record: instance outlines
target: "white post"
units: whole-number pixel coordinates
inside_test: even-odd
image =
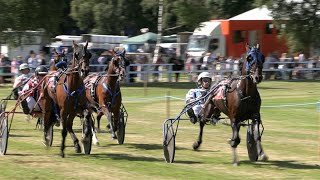
[[[163,0],[159,0],[159,4],[158,21],[158,25],[157,42],[156,47],[154,51],[153,63],[155,64],[157,60],[159,55],[160,45],[162,33],[162,23],[163,7]]]

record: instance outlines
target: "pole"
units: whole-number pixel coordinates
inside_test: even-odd
[[[160,46],[162,33],[162,23],[163,7],[163,0],[159,0],[159,4],[158,19],[158,27],[157,42],[156,47],[154,51],[153,63],[156,63],[159,55]]]
[[[170,118],[170,91],[167,91],[166,96],[166,110],[167,118]]]

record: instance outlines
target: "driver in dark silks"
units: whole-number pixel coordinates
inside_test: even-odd
[[[186,102],[187,104],[191,102],[195,101],[204,96],[210,91],[210,86],[212,81],[212,77],[210,73],[206,72],[201,72],[203,73],[200,73],[197,79],[197,83],[199,88],[189,90],[189,91],[186,95]],[[201,120],[201,118],[199,114],[206,100],[207,99],[204,99],[200,101],[191,108],[187,110],[187,113],[190,118],[190,121],[194,124],[199,120]],[[214,113],[213,117],[212,118],[212,122],[215,123],[217,122],[220,115],[221,114]]]

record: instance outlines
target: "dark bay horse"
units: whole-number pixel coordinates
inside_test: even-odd
[[[262,102],[256,85],[262,81],[262,70],[264,61],[264,57],[261,52],[259,45],[250,48],[248,44],[246,45],[247,55],[243,61],[241,67],[241,77],[229,79],[219,83],[220,87],[218,90],[210,94],[200,114],[202,115],[202,121],[200,121],[200,133],[198,138],[193,145],[194,150],[198,149],[202,142],[203,127],[208,119],[210,119],[213,114],[222,112],[229,117],[233,133],[231,140],[229,142],[233,150],[233,164],[238,166],[238,158],[236,149],[240,141],[239,132],[242,121],[252,119],[252,125],[259,133],[259,127],[261,123],[260,108]],[[256,142],[257,154],[261,160],[267,160],[268,158],[264,152],[261,143],[261,138],[260,133],[254,137]]]
[[[106,74],[93,74],[88,76],[84,81],[86,85],[86,95],[89,101],[91,106],[92,106],[96,109],[98,114],[97,117],[98,130],[100,127],[100,120],[103,115],[107,117],[109,124],[111,134],[113,139],[117,139],[116,133],[120,116],[120,108],[122,103],[122,99],[119,82],[125,78],[125,68],[128,64],[125,58],[125,50],[120,48],[113,50],[113,57],[109,63],[109,67]]]
[[[88,106],[87,99],[85,93],[85,88],[83,82],[83,78],[88,75],[89,71],[89,60],[92,54],[87,51],[88,42],[84,45],[79,45],[73,42],[73,46],[74,52],[71,66],[68,70],[64,72],[58,80],[55,93],[51,91],[50,84],[50,77],[47,77],[44,84],[49,84],[48,87],[43,86],[44,88],[42,89],[43,93],[42,101],[44,118],[44,134],[45,142],[47,142],[46,137],[46,133],[48,129],[52,126],[55,121],[53,110],[55,108],[53,104],[56,104],[60,111],[59,112],[61,120],[62,128],[61,157],[64,157],[65,141],[66,136],[68,131],[73,139],[75,150],[79,154],[81,150],[78,139],[74,133],[72,128],[73,124],[73,120],[77,114],[84,116],[85,120],[85,128],[84,132],[85,136],[82,140],[83,142],[87,142],[89,137],[91,138],[91,128],[92,124],[91,119],[91,113],[88,109],[87,104]]]

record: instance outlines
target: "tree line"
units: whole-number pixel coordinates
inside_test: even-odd
[[[150,0],[57,0],[53,1],[31,0],[0,0],[0,39],[1,43],[5,43],[17,44],[21,41],[19,32],[27,30],[39,30],[44,32],[45,36],[49,38],[59,34],[63,34],[78,35],[84,33],[103,34],[122,35],[133,36],[139,34],[140,28],[148,28],[152,32],[157,32],[158,1]],[[318,48],[320,39],[317,37],[320,32],[320,0],[231,0],[164,0],[163,27],[163,34],[167,35],[185,31],[193,31],[201,22],[213,19],[227,19],[262,5],[267,5],[272,12],[275,21],[275,25],[285,24],[285,28],[279,28],[279,36],[286,38],[291,51],[304,50],[308,51],[312,48]],[[8,30],[13,31],[18,33],[8,33]]]

